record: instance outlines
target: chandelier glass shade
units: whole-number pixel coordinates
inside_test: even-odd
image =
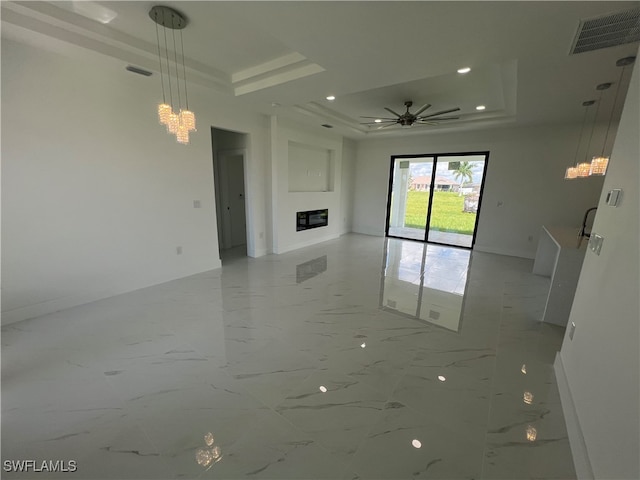
[[[189,109],[187,87],[182,30],[186,27],[187,21],[185,17],[174,9],[163,6],[154,6],[149,13],[150,18],[156,23],[156,35],[162,90],[162,102],[158,104],[157,110],[159,123],[166,127],[167,132],[176,136],[177,143],[188,144],[190,132],[196,131],[196,121],[194,112]],[[178,45],[181,51],[181,65],[178,59]],[[165,77],[169,92],[168,99],[165,90]],[[176,41],[176,30],[179,30],[179,45]],[[161,42],[160,27],[162,27],[163,42]],[[171,53],[169,43],[173,44],[173,50]],[[172,37],[172,42],[168,40],[167,36]],[[182,70],[182,79],[179,71]],[[174,100],[174,88],[176,95]]]
[[[592,165],[588,162],[582,162],[584,163],[579,163],[577,166],[577,178],[581,178],[588,177],[590,172],[591,166]]]
[[[592,159],[590,166],[590,170],[589,175],[594,176],[601,176],[605,175],[609,160],[609,157],[597,156]]]
[[[565,179],[573,179],[577,178],[578,168],[576,167],[567,167],[565,174]]]
[[[169,121],[169,118],[172,112],[172,110],[171,106],[165,103],[162,103],[158,105],[158,115],[160,124],[167,125]]]

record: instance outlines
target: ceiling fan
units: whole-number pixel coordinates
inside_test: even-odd
[[[391,127],[395,125],[400,125],[403,127],[410,127],[415,124],[424,125],[438,125],[441,121],[454,120],[460,117],[438,117],[441,115],[461,110],[459,108],[455,108],[444,110],[427,115],[420,115],[432,105],[426,104],[413,114],[408,109],[413,105],[413,101],[405,101],[406,112],[401,115],[390,109],[384,106],[385,110],[396,116],[395,118],[385,117],[371,117],[363,116],[360,118],[375,119],[375,122],[370,122],[362,123],[362,125],[375,125],[381,128]]]

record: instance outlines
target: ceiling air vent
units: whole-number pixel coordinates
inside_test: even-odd
[[[581,20],[578,30],[569,54],[576,54],[640,41],[640,8],[587,19]]]
[[[152,72],[143,69],[135,66],[129,65],[124,68],[128,71],[145,76],[151,76]]]

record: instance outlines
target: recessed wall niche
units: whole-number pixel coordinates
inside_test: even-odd
[[[295,142],[288,142],[288,192],[332,192],[334,189],[334,154],[333,150],[307,145]]]

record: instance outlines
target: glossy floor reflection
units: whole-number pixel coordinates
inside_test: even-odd
[[[390,239],[386,245],[380,304],[382,309],[427,322],[458,332],[462,318],[463,303],[467,282],[467,275],[470,265],[471,251],[434,245]]]
[[[166,478],[377,479],[436,478],[575,478],[570,451],[552,365],[563,336],[562,328],[539,323],[549,281],[531,274],[532,261],[360,235],[347,235],[337,240],[277,256],[236,259],[223,268],[2,328],[2,461],[23,459],[77,461],[76,473],[3,473],[3,478],[162,479]]]

